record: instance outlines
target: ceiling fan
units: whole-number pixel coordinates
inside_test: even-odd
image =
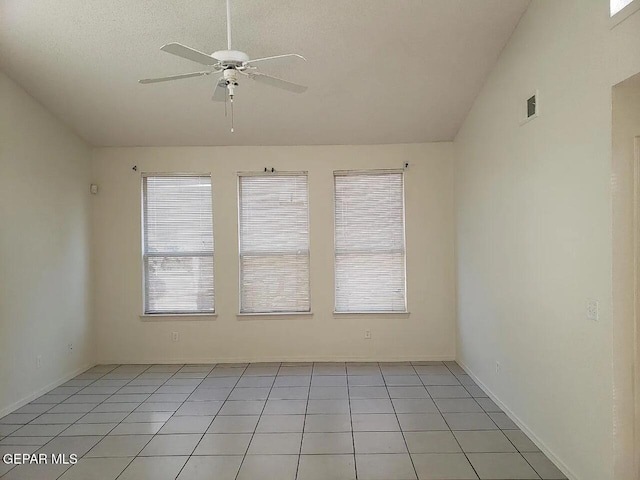
[[[307,60],[301,55],[292,53],[252,59],[244,52],[231,49],[231,14],[229,0],[226,0],[227,49],[218,51],[208,54],[178,43],[169,43],[161,47],[162,51],[205,65],[210,68],[203,71],[139,80],[140,84],[149,84],[223,73],[216,81],[212,100],[226,103],[227,96],[231,104],[231,111],[232,121],[231,132],[233,132],[233,101],[235,94],[235,89],[239,84],[238,82],[242,75],[261,83],[295,93],[304,93],[308,87],[258,72],[256,64],[267,63],[274,65],[292,61]]]

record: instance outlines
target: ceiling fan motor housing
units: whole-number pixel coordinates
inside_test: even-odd
[[[231,100],[233,100],[235,87],[238,86],[238,71],[234,68],[228,68],[223,71],[223,81],[228,91]]]
[[[227,85],[233,85],[237,86],[238,84],[238,71],[232,68],[228,68],[223,71],[223,77]]]
[[[249,56],[245,53],[240,51],[232,50],[222,50],[214,52],[211,56],[220,62],[224,66],[235,66],[233,67],[241,66],[245,62],[249,61]]]

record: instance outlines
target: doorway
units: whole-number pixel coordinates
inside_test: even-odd
[[[635,442],[635,464],[636,478],[640,478],[640,136],[635,136],[634,143],[634,317],[635,339],[634,352],[635,356],[634,367],[634,385],[635,407],[635,430],[634,434]]]
[[[612,175],[611,179],[613,218],[613,345],[614,463],[614,478],[640,478],[640,318],[640,207],[640,73],[612,87]]]

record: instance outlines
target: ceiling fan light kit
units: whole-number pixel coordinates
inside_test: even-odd
[[[233,120],[233,102],[235,94],[235,89],[239,84],[240,77],[244,76],[263,84],[295,93],[304,93],[308,87],[258,72],[257,64],[264,63],[275,64],[298,60],[307,61],[301,54],[285,54],[252,59],[244,52],[231,49],[231,37],[230,4],[227,0],[227,49],[218,51],[208,54],[178,43],[170,43],[161,47],[162,51],[172,54],[209,67],[209,70],[155,78],[151,78],[139,80],[140,84],[149,84],[210,75],[214,73],[223,73],[216,81],[212,101],[225,102],[229,99],[231,112],[231,132],[234,133]]]

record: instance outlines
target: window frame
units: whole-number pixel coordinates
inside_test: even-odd
[[[242,171],[237,173],[237,242],[238,250],[237,254],[238,268],[238,317],[276,317],[299,316],[313,316],[312,303],[311,262],[311,226],[309,176],[308,171],[257,171]],[[304,176],[306,181],[307,203],[307,240],[308,246],[307,253],[308,273],[309,277],[308,282],[309,287],[308,289],[309,309],[304,311],[281,311],[269,312],[271,311],[259,312],[243,311],[242,304],[242,263],[241,210],[242,192],[241,185],[242,177],[287,177]]]
[[[609,16],[610,28],[613,29],[614,28],[639,10],[640,10],[640,0],[633,0],[621,9],[611,15],[611,1],[609,1]]]
[[[362,170],[333,170],[333,219],[334,241],[333,249],[334,265],[334,307],[333,312],[334,316],[360,316],[364,315],[375,316],[405,316],[409,315],[407,267],[407,246],[406,223],[406,204],[405,181],[405,169],[366,169]],[[336,222],[337,202],[337,193],[335,180],[337,176],[379,175],[386,175],[388,174],[400,174],[402,181],[402,214],[403,236],[404,268],[404,310],[376,310],[342,311],[337,309],[337,270],[336,266],[337,252],[336,246],[337,234]]]
[[[141,254],[140,259],[142,300],[140,318],[144,320],[148,320],[174,318],[178,317],[185,318],[195,318],[204,319],[217,317],[216,305],[215,270],[215,247],[213,210],[214,198],[213,180],[211,172],[141,172],[140,183],[140,203],[141,209],[140,214],[141,226],[140,230],[141,234]],[[147,312],[147,291],[146,284],[147,270],[145,261],[147,256],[146,247],[146,208],[145,203],[147,186],[146,179],[150,177],[208,177],[210,181],[211,195],[211,199],[212,203],[211,208],[212,220],[211,225],[212,251],[211,253],[214,285],[213,292],[213,310],[209,311],[177,312],[179,311]],[[185,255],[181,254],[173,255],[167,254],[165,255],[150,255],[155,256],[179,257]]]

